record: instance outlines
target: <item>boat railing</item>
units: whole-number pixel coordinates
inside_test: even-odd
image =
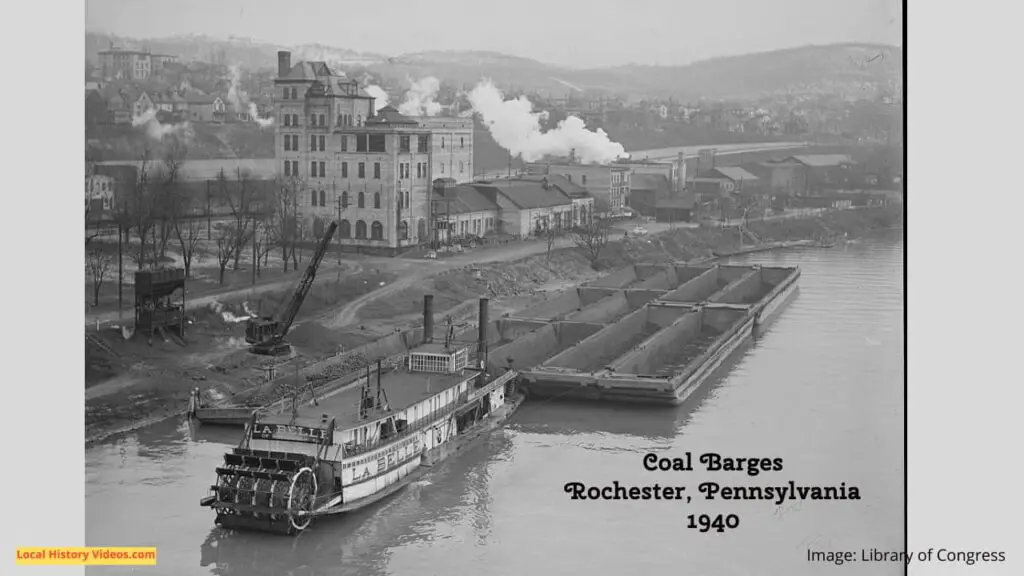
[[[350,457],[363,454],[404,439],[415,433],[438,423],[438,421],[455,412],[460,403],[455,402],[431,412],[404,428],[401,432],[383,439],[378,439],[359,444],[346,443],[343,447],[343,457]]]

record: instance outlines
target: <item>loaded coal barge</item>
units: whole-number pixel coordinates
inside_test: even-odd
[[[319,397],[313,405],[295,406],[290,414],[252,414],[239,445],[224,455],[224,464],[216,469],[217,480],[200,504],[216,511],[216,523],[222,527],[294,535],[321,517],[349,512],[378,501],[408,485],[436,463],[443,460],[483,434],[498,427],[516,410],[524,398],[516,389],[517,373],[510,367],[487,366],[487,299],[480,299],[479,337],[475,361],[470,359],[470,344],[456,342],[454,326],[448,324],[443,341],[434,342],[431,299],[426,299],[423,343],[410,350],[401,361],[379,362],[374,375],[368,367],[363,381]]]

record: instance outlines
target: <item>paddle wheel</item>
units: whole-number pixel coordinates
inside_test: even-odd
[[[315,457],[301,454],[252,450],[239,447],[224,455],[224,466],[217,468],[217,484],[211,487],[211,494],[200,503],[216,511],[216,523],[225,528],[244,528],[291,535],[300,532],[312,523],[314,506],[319,489],[315,471]]]

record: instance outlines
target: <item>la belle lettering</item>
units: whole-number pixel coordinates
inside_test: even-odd
[[[313,443],[319,443],[326,440],[326,430],[300,426],[284,425],[262,424],[257,426],[255,434],[266,440],[279,439],[285,439]]]

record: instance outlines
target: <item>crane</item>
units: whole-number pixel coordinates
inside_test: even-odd
[[[250,318],[246,326],[245,339],[250,346],[249,351],[256,354],[279,356],[289,354],[292,348],[284,339],[295,319],[300,307],[310,290],[318,269],[332,237],[338,226],[337,221],[332,221],[322,237],[283,314],[276,316]]]

